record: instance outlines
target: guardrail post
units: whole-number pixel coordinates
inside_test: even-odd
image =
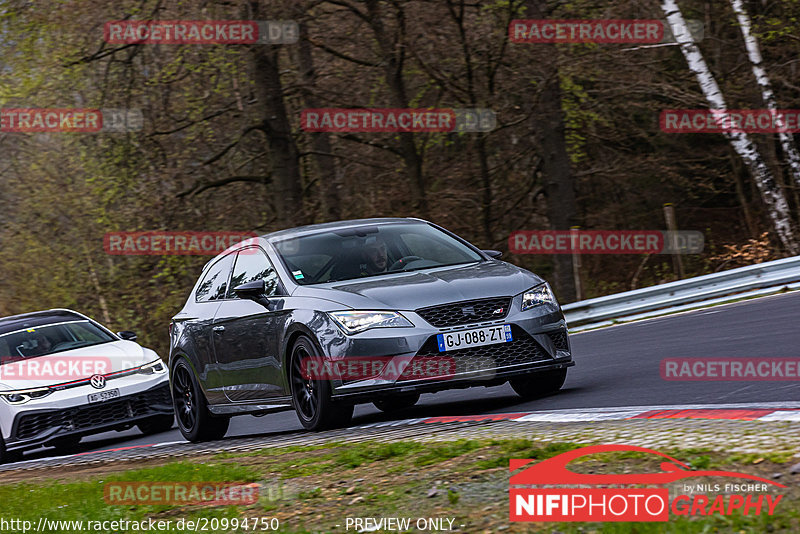
[[[579,301],[583,300],[582,287],[580,273],[581,262],[580,253],[577,246],[579,237],[579,226],[573,226],[570,230],[571,234],[570,236],[571,240],[572,260],[573,273],[576,296],[576,300]]]
[[[680,279],[685,278],[685,274],[681,256],[678,250],[677,233],[677,225],[673,203],[665,203],[663,206],[666,223],[669,234],[670,246],[673,251],[672,257],[673,259],[673,268]]]

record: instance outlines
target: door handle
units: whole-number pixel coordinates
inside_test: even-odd
[[[225,328],[224,326],[218,325],[220,326],[215,326],[212,328],[213,332],[217,333],[221,333],[224,332]]]

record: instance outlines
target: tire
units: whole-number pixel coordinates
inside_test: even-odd
[[[352,419],[354,406],[350,404],[331,401],[331,385],[329,380],[316,380],[304,377],[301,368],[304,359],[317,359],[321,361],[322,357],[312,341],[308,337],[302,336],[295,341],[291,351],[289,373],[289,380],[293,405],[301,424],[308,430],[323,430],[347,426]]]
[[[412,407],[419,401],[420,395],[419,393],[400,395],[383,398],[373,401],[373,405],[382,412],[389,413]]]
[[[137,426],[140,431],[145,435],[150,435],[162,433],[171,430],[175,421],[174,415],[160,415],[158,416],[154,416],[138,423]]]
[[[511,379],[509,382],[511,386],[518,395],[525,399],[533,399],[557,392],[563,385],[565,381],[567,373],[567,368],[554,370],[539,372]]]
[[[228,430],[230,417],[213,417],[208,410],[208,404],[191,367],[185,359],[181,358],[175,365],[172,372],[171,387],[175,414],[179,429],[184,438],[191,442],[201,442],[222,439]]]

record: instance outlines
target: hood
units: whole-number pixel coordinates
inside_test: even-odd
[[[303,287],[301,295],[328,299],[355,309],[378,309],[411,310],[446,303],[505,296],[513,296],[543,282],[541,278],[530,272],[502,261],[489,261],[463,266],[447,267],[415,272],[384,275],[358,280]]]
[[[119,340],[93,346],[60,352],[54,354],[10,361],[4,358],[5,363],[0,366],[0,382],[5,390],[11,389],[15,390],[49,386],[84,379],[96,374],[106,374],[143,365],[157,359],[158,355],[152,350],[144,348],[132,341]]]

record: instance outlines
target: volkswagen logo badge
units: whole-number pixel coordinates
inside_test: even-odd
[[[103,389],[106,385],[106,378],[102,375],[93,375],[90,379],[90,383],[93,388],[98,389]]]

